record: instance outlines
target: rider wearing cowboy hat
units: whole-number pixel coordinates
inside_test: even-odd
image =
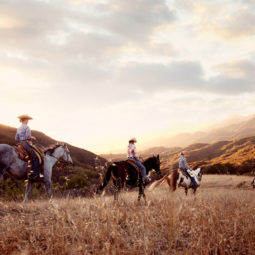
[[[189,176],[192,182],[194,190],[196,188],[197,188],[198,185],[194,177],[191,176],[189,172],[190,171],[190,167],[188,166],[186,158],[184,156],[184,152],[181,152],[179,160],[179,169],[184,169],[185,173]]]
[[[39,159],[35,152],[34,151],[31,146],[32,144],[32,139],[35,140],[36,138],[32,136],[31,135],[31,131],[28,125],[29,120],[30,120],[34,119],[26,114],[24,114],[17,117],[19,118],[19,119],[22,124],[21,125],[17,130],[17,132],[15,138],[16,141],[24,146],[28,152],[29,152],[33,159],[32,166],[31,171],[32,169],[32,173],[29,174],[29,179],[34,179],[38,177],[39,175],[39,165],[40,167]]]
[[[129,144],[127,150],[127,155],[128,159],[131,159],[135,161],[138,166],[138,167],[142,169],[142,177],[145,182],[148,183],[150,182],[150,178],[147,175],[145,166],[142,163],[139,159],[139,156],[136,150],[136,148],[135,143],[137,142],[136,138],[133,138],[129,140]]]

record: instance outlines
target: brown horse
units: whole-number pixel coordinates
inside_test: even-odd
[[[117,199],[119,191],[124,187],[126,186],[133,187],[139,187],[139,191],[138,200],[139,202],[142,195],[143,196],[145,200],[145,196],[144,189],[145,185],[142,180],[141,171],[139,171],[131,164],[126,161],[122,161],[118,162],[115,162],[110,165],[107,170],[105,174],[103,182],[98,189],[97,192],[98,193],[104,189],[112,177],[115,189],[114,198]],[[160,174],[160,162],[159,155],[148,158],[143,163],[146,168],[147,175],[153,168],[157,173],[158,174]]]

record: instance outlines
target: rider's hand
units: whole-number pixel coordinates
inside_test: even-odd
[[[31,140],[36,140],[36,137],[32,136],[31,135]]]

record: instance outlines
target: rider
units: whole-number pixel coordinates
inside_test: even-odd
[[[28,125],[28,121],[33,119],[33,118],[25,114],[17,117],[19,118],[19,119],[22,124],[21,125],[17,130],[17,132],[15,138],[16,141],[24,146],[28,152],[29,152],[33,159],[32,166],[32,171],[29,175],[29,179],[36,179],[38,176],[39,178],[39,167],[40,165],[38,156],[36,154],[31,146],[32,144],[32,140],[35,140],[36,138],[32,136],[31,135],[31,131]]]
[[[198,185],[194,177],[191,176],[189,172],[190,171],[190,167],[187,165],[187,161],[185,157],[184,158],[184,154],[182,151],[179,159],[179,166],[180,170],[182,168],[190,178],[192,182],[194,190],[195,189],[199,186]]]
[[[151,181],[149,177],[147,175],[145,166],[143,165],[139,159],[139,156],[136,150],[136,148],[135,143],[137,142],[136,138],[133,138],[129,140],[129,144],[127,150],[127,155],[128,159],[131,159],[135,161],[138,166],[142,169],[142,177],[145,182],[148,183]]]

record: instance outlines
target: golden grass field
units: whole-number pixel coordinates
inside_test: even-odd
[[[233,176],[203,176],[202,185],[195,196],[191,193],[186,197],[182,188],[172,194],[164,184],[152,191],[146,190],[147,204],[143,201],[137,202],[137,192],[123,192],[116,203],[111,196],[92,198],[60,199],[31,201],[24,207],[22,203],[1,201],[0,208],[0,254],[133,254],[245,254],[255,254],[255,190],[251,188],[250,183],[253,177]]]

